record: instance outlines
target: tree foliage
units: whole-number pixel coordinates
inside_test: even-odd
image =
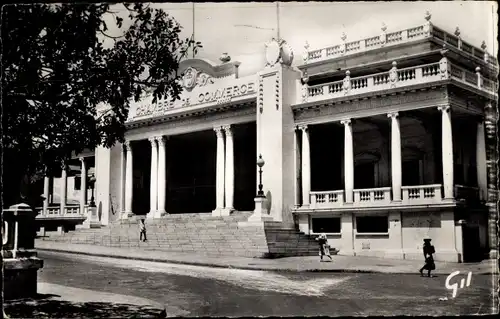
[[[74,152],[78,153],[85,149],[93,149],[100,144],[109,147],[123,140],[129,104],[134,100],[138,100],[145,91],[151,91],[155,99],[168,96],[177,100],[181,89],[177,72],[179,62],[191,50],[197,51],[201,44],[190,39],[180,40],[181,26],[162,9],[154,9],[143,3],[118,5],[111,8],[109,4],[41,4],[4,6],[2,12],[2,68],[3,145],[6,156],[25,174],[32,175],[47,166],[62,163]],[[112,9],[117,6],[126,14],[125,18]],[[109,33],[111,25],[120,32],[118,36]],[[112,45],[105,46],[102,39],[112,39]],[[4,170],[14,168],[4,166]]]

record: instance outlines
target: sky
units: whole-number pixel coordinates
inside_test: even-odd
[[[345,32],[348,42],[379,35],[383,22],[387,27],[387,33],[397,31],[423,24],[426,10],[432,14],[431,23],[451,33],[459,26],[462,39],[479,48],[484,39],[488,52],[496,56],[498,48],[497,37],[497,4],[493,1],[428,1],[404,2],[400,1],[382,2],[335,2],[279,2],[279,27],[280,37],[287,41],[294,51],[294,65],[300,64],[305,42],[309,42],[310,50],[317,49],[341,43],[341,34]],[[204,2],[194,4],[194,28],[195,40],[201,42],[203,47],[195,57],[208,59],[218,63],[222,53],[227,52],[233,60],[241,62],[240,77],[259,71],[265,64],[265,43],[277,35],[278,15],[276,2],[240,2],[214,3]],[[153,3],[152,7],[161,8],[174,18],[183,27],[182,38],[191,36],[193,29],[193,3]]]

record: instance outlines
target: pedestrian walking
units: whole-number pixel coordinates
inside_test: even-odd
[[[331,258],[328,242],[328,240],[326,234],[322,232],[316,239],[317,240],[319,245],[319,249],[320,261],[323,261],[323,256],[325,256],[325,255],[331,259],[329,260],[332,260],[332,256]],[[320,230],[323,231],[323,229]]]
[[[148,241],[147,240],[146,231],[145,221],[142,217],[139,221],[140,239],[141,240],[144,242]],[[144,236],[144,240],[143,238]]]
[[[428,239],[424,239],[423,252],[425,260],[424,266],[420,269],[419,273],[420,271],[421,276],[424,276],[423,271],[426,270],[428,271],[428,277],[432,277],[431,272],[433,270],[435,270],[435,265],[433,257],[434,252],[435,254],[435,249],[433,245],[431,245],[431,239],[427,238]]]

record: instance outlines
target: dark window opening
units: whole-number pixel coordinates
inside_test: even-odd
[[[323,218],[312,218],[312,232],[315,233],[340,233],[341,231],[341,218],[327,217]]]
[[[80,190],[81,188],[81,177],[79,176],[75,176],[74,181],[74,190]]]
[[[412,160],[410,161],[404,161],[402,164],[402,185],[405,186],[413,186],[420,185],[420,161],[418,160]]]
[[[388,216],[357,216],[356,219],[356,229],[357,233],[388,233]]]
[[[359,164],[355,166],[354,171],[354,189],[360,189],[371,188],[375,187],[375,163],[365,163],[363,164]]]

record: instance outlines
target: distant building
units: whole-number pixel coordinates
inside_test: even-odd
[[[256,160],[259,154],[263,156],[263,188],[269,212],[263,219],[281,222],[284,228],[294,225],[307,234],[327,233],[330,243],[340,250],[340,254],[415,259],[421,259],[423,238],[429,237],[436,248],[436,260],[458,261],[477,252],[485,253],[496,250],[496,224],[485,203],[488,199],[487,147],[496,143],[495,123],[487,119],[496,118],[498,65],[496,59],[486,53],[485,47],[477,48],[461,40],[459,31],[451,33],[432,25],[428,14],[423,25],[395,32],[382,28],[380,36],[350,42],[344,34],[339,45],[306,51],[298,68],[290,67],[294,55],[286,42],[273,41],[267,44],[266,55],[267,65],[256,74],[239,78],[237,62],[232,62],[226,54],[217,65],[199,58],[181,62],[184,90],[178,102],[163,100],[153,104],[150,97],[132,105],[127,123],[126,142],[110,149],[100,148],[86,155],[95,156],[95,197],[100,223],[104,225],[136,215],[158,218],[171,214],[210,212],[214,215],[225,215],[254,210],[258,179]],[[88,204],[88,196],[81,195],[80,209]]]

